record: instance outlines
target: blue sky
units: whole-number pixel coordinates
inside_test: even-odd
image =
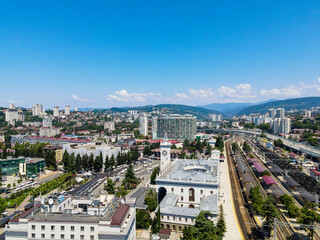
[[[200,105],[217,102],[257,102],[272,98],[278,99],[320,95],[320,1],[271,1],[163,1],[110,1],[2,1],[0,7],[0,81],[1,85],[0,106],[8,106],[9,102],[21,106],[29,107],[36,103],[42,103],[47,108],[57,105],[62,106],[69,104],[73,107],[97,107],[128,106],[163,103],[177,103],[193,105]]]

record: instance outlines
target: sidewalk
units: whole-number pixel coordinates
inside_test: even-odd
[[[224,239],[230,239],[234,240],[238,239],[242,239],[241,234],[240,236],[241,231],[239,230],[240,226],[238,222],[237,217],[235,213],[231,186],[229,175],[228,162],[226,158],[225,161],[220,163],[220,173],[221,171],[220,180],[220,203],[222,204],[225,217],[226,227],[226,231]],[[224,156],[226,156],[226,154],[224,151]]]

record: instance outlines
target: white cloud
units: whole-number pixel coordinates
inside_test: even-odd
[[[206,98],[213,97],[214,95],[214,93],[212,89],[210,88],[206,89],[198,89],[200,90],[193,89],[189,89],[188,91],[192,97],[197,98]]]
[[[89,102],[95,102],[93,100],[82,98],[77,97],[79,96],[73,95],[72,94],[72,98],[78,101]]]
[[[238,84],[235,88],[231,88],[226,86],[220,86],[222,87],[218,88],[219,96],[222,97],[226,97],[234,99],[245,98],[256,98],[256,96],[250,84],[246,83],[244,84]]]
[[[176,93],[175,96],[182,99],[189,99],[190,98],[187,94],[183,93]]]
[[[9,104],[23,103],[22,101],[18,100],[7,100],[7,102],[11,103]]]
[[[158,101],[160,101],[162,97],[163,96],[159,93],[147,92],[149,93],[138,93],[134,92],[130,93],[126,90],[124,89],[122,90],[113,92],[115,93],[113,94],[109,94],[107,98],[107,99],[111,101],[128,102],[133,101],[142,102],[146,102],[148,98],[149,99],[152,99]]]

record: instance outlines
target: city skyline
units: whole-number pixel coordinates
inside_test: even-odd
[[[168,2],[154,3],[143,1],[136,3],[128,1],[113,3],[97,2],[89,5],[82,1],[77,2],[76,6],[71,3],[60,4],[56,2],[41,3],[34,1],[26,3],[20,0],[19,4],[9,2],[3,3],[0,12],[0,74],[3,92],[0,101],[0,106],[7,106],[11,103],[21,106],[30,107],[34,104],[41,103],[47,108],[69,104],[74,107],[98,107],[103,108],[168,103],[192,105],[202,105],[220,102],[259,102],[270,99],[283,99],[307,96],[320,96],[319,50],[318,43],[320,39],[319,2],[315,1],[300,3],[290,1],[279,4],[275,1],[262,2],[250,1],[244,4],[233,1],[226,3],[217,3],[210,1],[196,4],[190,1],[176,2],[175,6]]]

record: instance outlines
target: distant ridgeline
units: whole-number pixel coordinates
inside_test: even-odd
[[[286,111],[295,110],[300,110],[309,109],[313,107],[319,107],[320,105],[320,97],[306,97],[304,98],[298,98],[274,101],[262,104],[255,105],[244,108],[244,109],[237,113],[238,116],[244,115],[248,115],[252,113],[259,113],[263,114],[267,112],[270,108],[285,108]]]

